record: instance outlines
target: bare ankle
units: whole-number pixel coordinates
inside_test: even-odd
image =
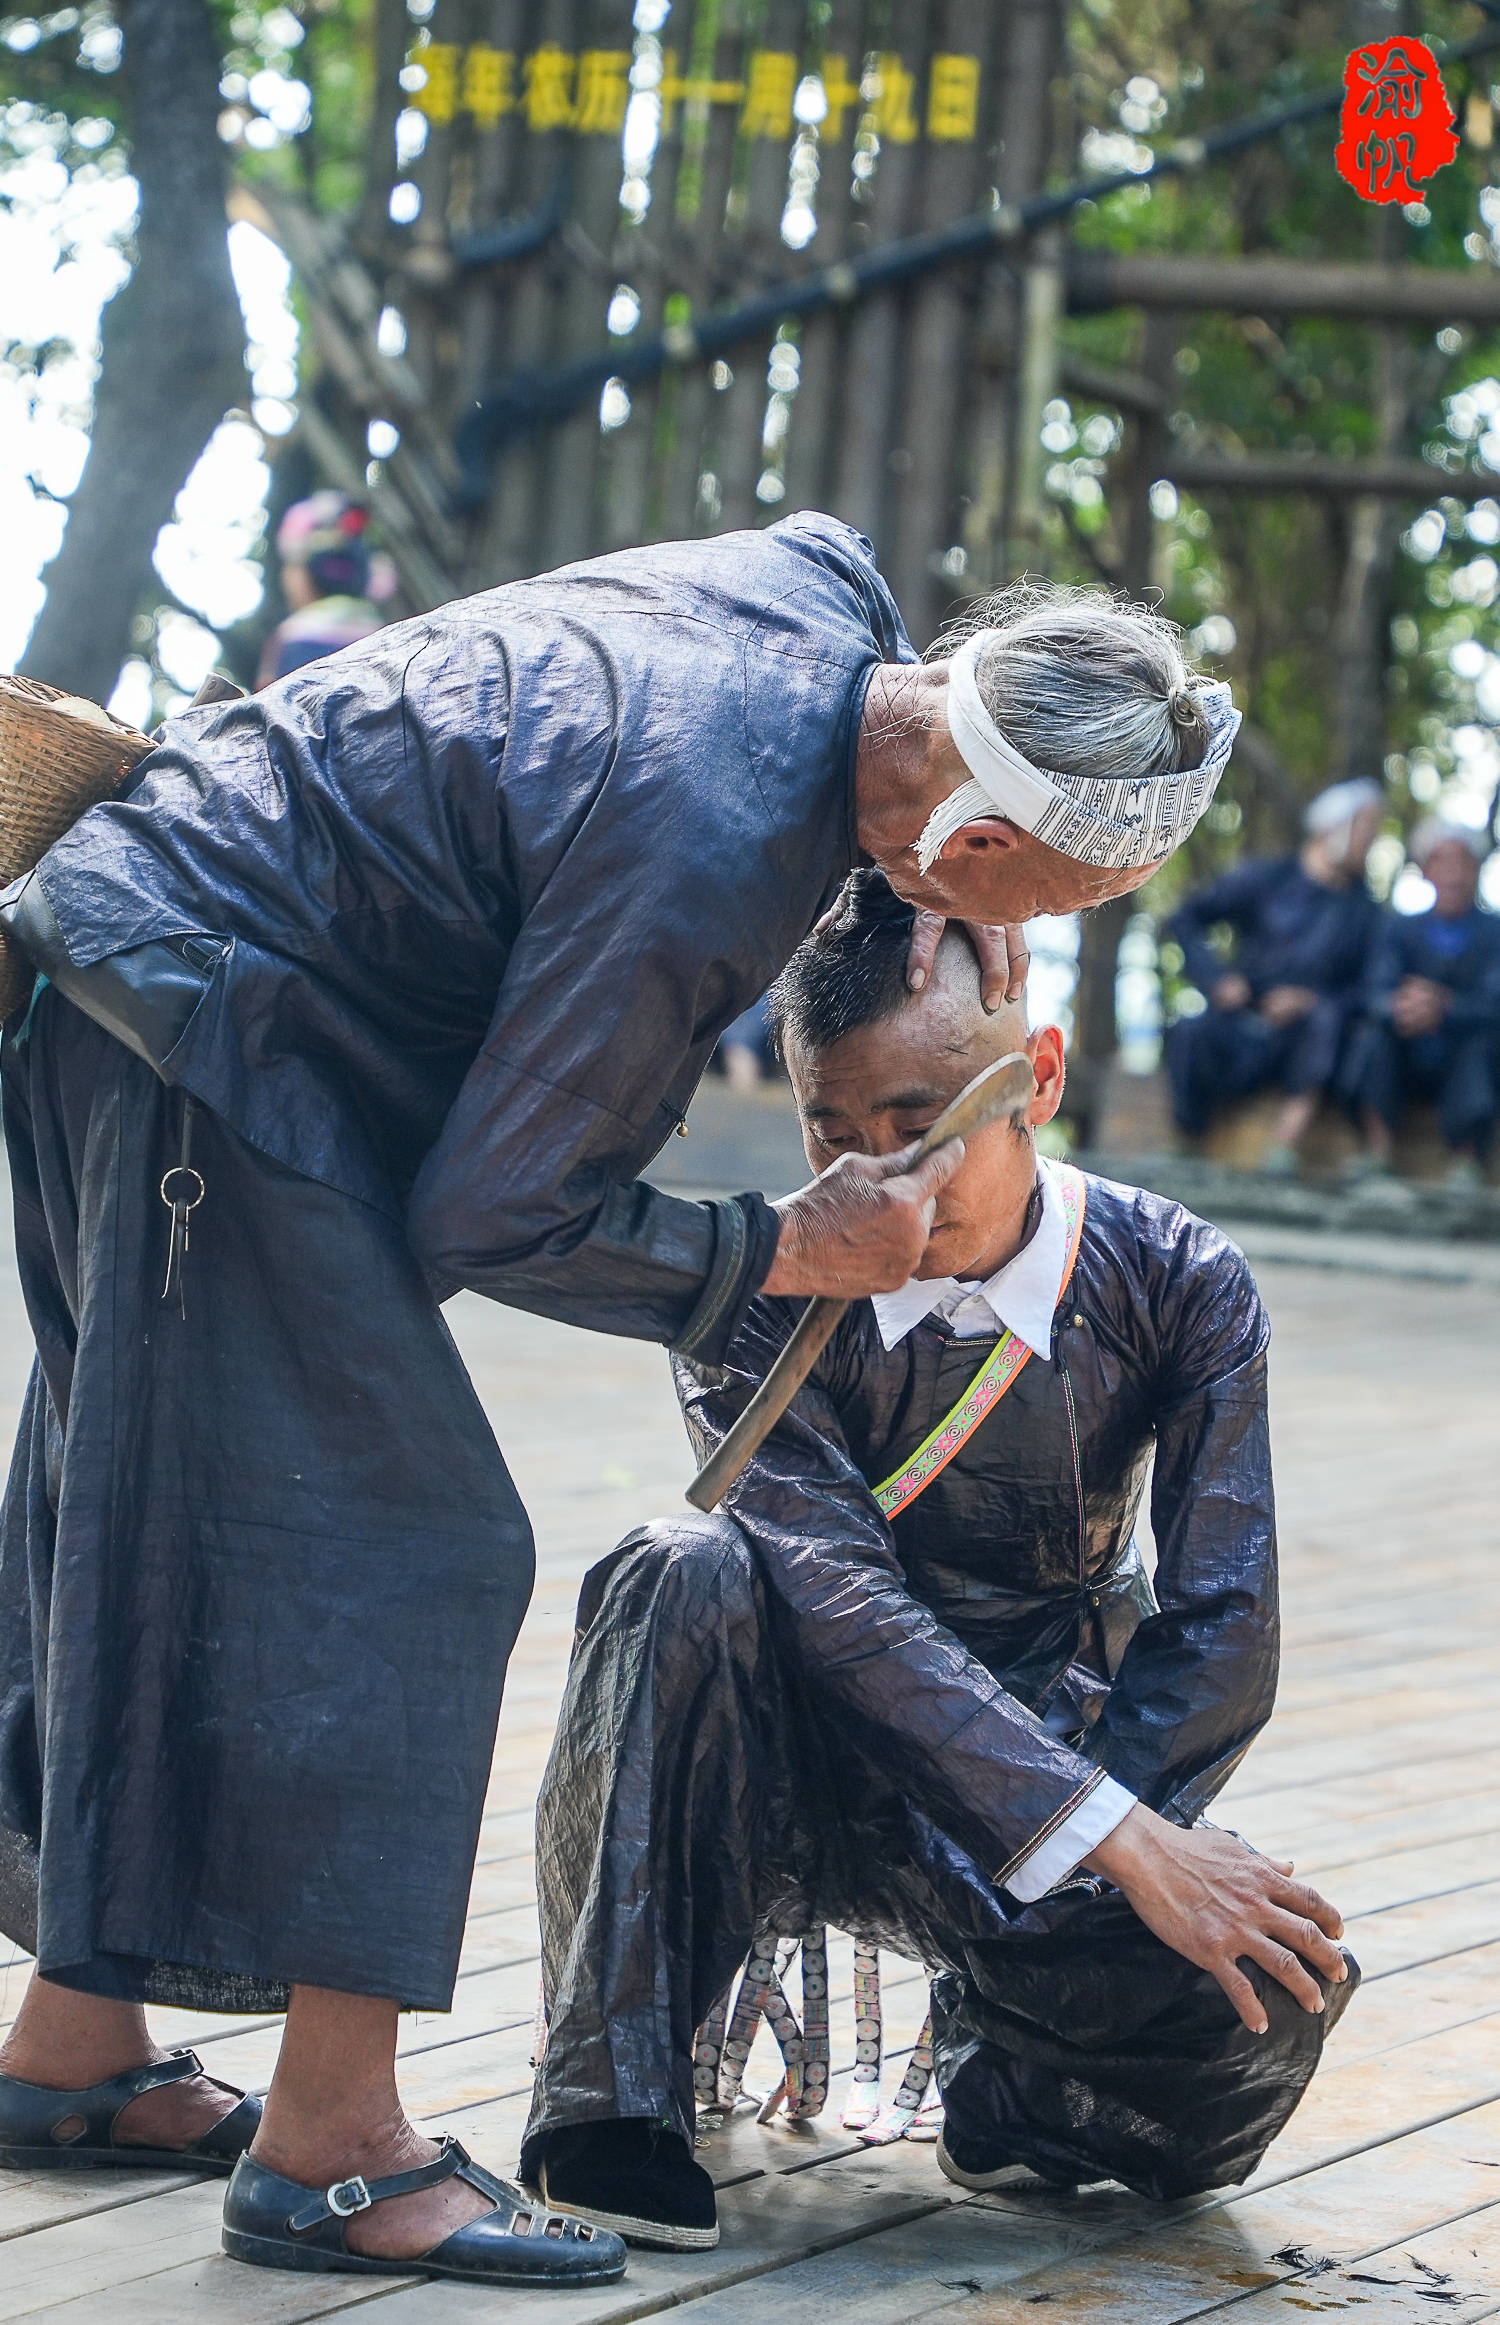
[[[89,2087],[164,2056],[151,2038],[140,2006],[72,1992],[34,1974],[15,2022],[0,2051],[0,2073],[47,2089],[69,2090]]]
[[[369,2179],[409,2170],[432,2159],[438,2145],[418,2131],[399,2104],[366,2110],[343,2106],[303,2117],[276,2103],[274,2087],[251,2150],[254,2161],[301,2185],[320,2186],[336,2178],[356,2174]]]

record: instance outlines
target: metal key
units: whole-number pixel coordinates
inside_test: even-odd
[[[160,1196],[170,1213],[169,1247],[162,1303],[175,1301],[180,1315],[185,1321],[184,1264],[190,1241],[190,1216],[204,1198],[205,1186],[201,1174],[190,1164],[194,1101],[185,1095],[183,1109],[179,1163],[168,1170],[160,1182]]]

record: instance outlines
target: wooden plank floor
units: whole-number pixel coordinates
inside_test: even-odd
[[[1038,2312],[1097,2325],[1162,2325],[1229,2312],[1248,2325],[1347,2311],[1372,2319],[1500,2317],[1500,1685],[1496,1654],[1500,1553],[1495,1490],[1500,1324],[1489,1288],[1273,1266],[1262,1271],[1275,1329],[1275,1423],[1286,1581],[1287,1645],[1279,1713],[1225,1801],[1234,1822],[1259,1843],[1293,1855],[1341,1904],[1366,1977],[1305,2103],[1255,2181],[1228,2198],[1159,2209],[1108,2188],[1073,2196],[965,2200],[939,2176],[930,2147],[865,2151],[837,2130],[838,2077],[827,2126],[794,2132],[739,2121],[704,2147],[722,2191],[723,2244],[701,2259],[635,2255],[621,2287],[540,2303],[577,2325],[691,2307],[696,2325],[780,2325],[785,2317],[996,2325]],[[550,1735],[580,1573],[636,1519],[678,1502],[688,1468],[660,1355],[462,1301],[454,1322],[537,1523],[540,1583],[509,1687],[454,2013],[405,2023],[403,2076],[410,2105],[432,2129],[453,2128],[497,2169],[511,2169],[525,2109],[536,1967],[529,1815]],[[385,2325],[458,2325],[534,2312],[540,2301],[408,2281],[310,2280],[243,2270],[217,2253],[220,2183],[118,2174],[30,2180],[0,2173],[0,2320],[157,2325],[202,2319],[284,2325],[363,2305]],[[203,2047],[215,2071],[263,2087],[274,2063],[277,2024],[159,2015],[159,2032]],[[0,1426],[19,1391],[25,1338],[11,1278],[0,1275]],[[925,2004],[920,1977],[888,1959],[893,2049],[911,2041]],[[847,1952],[834,1961],[835,2064],[852,2055]],[[0,2019],[15,2007],[26,1967],[0,1970]]]

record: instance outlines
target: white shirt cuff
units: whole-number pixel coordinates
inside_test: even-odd
[[[1084,1857],[1109,1836],[1137,1803],[1134,1794],[1106,1776],[1033,1854],[1003,1884],[1016,1901],[1025,1905],[1036,1901],[1071,1874]]]

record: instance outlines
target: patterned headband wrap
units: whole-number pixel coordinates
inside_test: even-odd
[[[979,697],[975,666],[990,642],[1006,633],[986,629],[971,636],[956,650],[948,665],[947,713],[953,740],[973,778],[936,809],[918,843],[919,866],[925,872],[947,838],[965,822],[990,814],[999,814],[1062,854],[1093,866],[1126,869],[1159,864],[1185,839],[1209,805],[1227,762],[1241,720],[1226,683],[1192,679],[1192,693],[1207,719],[1210,734],[1201,764],[1181,773],[1104,779],[1071,775],[1035,767],[999,730]]]

